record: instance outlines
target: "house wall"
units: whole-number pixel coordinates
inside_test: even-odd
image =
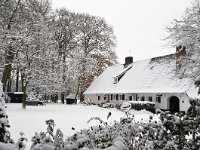
[[[188,98],[187,94],[183,93],[162,93],[154,94],[150,94],[144,93],[146,94],[138,94],[138,100],[141,100],[141,97],[144,96],[145,96],[145,100],[149,101],[148,100],[148,97],[151,96],[152,96],[152,102],[156,103],[155,104],[155,107],[161,109],[165,110],[169,110],[170,108],[169,99],[173,96],[177,96],[175,97],[179,98],[179,103],[180,111],[187,111],[187,109],[188,109],[190,105],[189,100],[189,96]],[[157,98],[155,98],[160,96],[161,98],[161,102],[159,102]]]
[[[124,93],[121,93],[117,94],[112,94],[112,100],[111,98],[111,94],[85,94],[85,100],[88,101],[98,104],[104,102],[117,103],[121,103],[124,101],[128,101],[130,100],[137,101],[135,100],[139,101],[144,100],[149,102],[152,97],[152,102],[156,103],[155,104],[155,107],[164,110],[169,110],[170,108],[169,99],[173,96],[177,96],[175,97],[179,98],[179,103],[180,111],[187,111],[190,105],[189,101],[189,97],[184,93],[146,93],[134,94],[136,93],[130,93],[122,94]],[[115,95],[118,95],[118,99],[117,101],[117,96]],[[159,99],[158,97],[160,97],[160,101]],[[124,97],[122,96],[123,94],[124,96]],[[148,98],[151,97],[150,99]]]
[[[107,100],[104,100],[104,95],[106,94],[85,94],[85,101],[91,102],[97,104],[99,104],[103,102],[107,102]]]

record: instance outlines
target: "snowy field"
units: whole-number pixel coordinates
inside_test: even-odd
[[[27,145],[27,149],[29,149],[31,144],[31,137],[35,135],[35,132],[39,132],[42,131],[46,132],[46,127],[45,120],[52,119],[54,120],[56,125],[55,129],[59,128],[64,132],[65,138],[71,135],[75,132],[81,130],[79,129],[87,128],[90,126],[97,124],[97,122],[90,122],[88,125],[87,122],[91,117],[99,117],[105,121],[107,120],[107,114],[110,112],[112,113],[111,117],[108,119],[108,123],[111,124],[114,120],[119,121],[121,116],[125,116],[123,112],[114,108],[110,109],[101,108],[97,106],[74,105],[58,104],[48,104],[44,106],[27,106],[26,110],[21,109],[21,104],[6,104],[7,108],[7,112],[11,128],[9,128],[12,137],[15,141],[20,137],[19,132],[23,131],[28,139]],[[131,111],[134,115],[136,121],[148,121],[149,116],[152,115],[150,112],[144,111]],[[155,120],[159,120],[157,116],[155,116]],[[72,127],[74,127],[76,131],[72,130]]]

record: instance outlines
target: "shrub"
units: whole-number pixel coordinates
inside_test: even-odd
[[[151,112],[154,113],[155,113],[155,106],[154,108],[155,104],[156,103],[145,101],[130,101],[132,108],[133,109],[138,110],[138,111],[143,109],[147,109],[146,110]]]
[[[1,90],[1,86],[0,89],[0,97],[1,95],[0,100],[0,142],[7,143],[13,143],[13,140],[11,139],[9,131],[6,129],[10,127],[8,120],[8,117],[5,110],[6,106],[5,108],[5,103],[4,98],[5,96]]]
[[[121,108],[121,104],[119,103],[117,104],[116,104],[113,106],[117,109],[120,109]]]

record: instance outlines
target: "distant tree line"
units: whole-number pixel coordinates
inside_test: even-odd
[[[83,93],[93,80],[95,76],[97,76],[108,66],[116,63],[116,54],[114,50],[116,42],[112,27],[106,23],[104,19],[99,17],[88,15],[90,14],[75,13],[65,9],[60,9],[53,11],[49,0],[0,0],[0,62],[1,80],[4,91],[24,91],[24,102],[25,100],[27,91],[33,91],[44,94],[50,94],[58,92],[64,92],[69,91],[74,93],[83,100]],[[26,108],[24,104],[22,108]]]

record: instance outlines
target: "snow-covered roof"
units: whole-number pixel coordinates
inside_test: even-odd
[[[68,95],[65,97],[68,99],[75,99],[76,98],[75,94],[72,94],[72,93]]]
[[[113,77],[118,77],[123,74],[127,71],[132,67],[132,64],[130,64],[126,67],[125,67],[114,75]]]
[[[108,67],[100,76],[96,78],[85,92],[84,94],[117,93],[183,93],[187,93],[191,97],[195,97],[197,93],[197,87],[196,89],[191,78],[184,78],[180,79],[177,75],[176,66],[176,59],[174,54],[164,56],[142,60],[134,62],[129,66],[130,69],[125,73],[118,83],[114,84],[113,76],[114,77],[125,70],[124,65],[119,64]]]
[[[23,92],[14,92],[14,94],[23,94]]]

